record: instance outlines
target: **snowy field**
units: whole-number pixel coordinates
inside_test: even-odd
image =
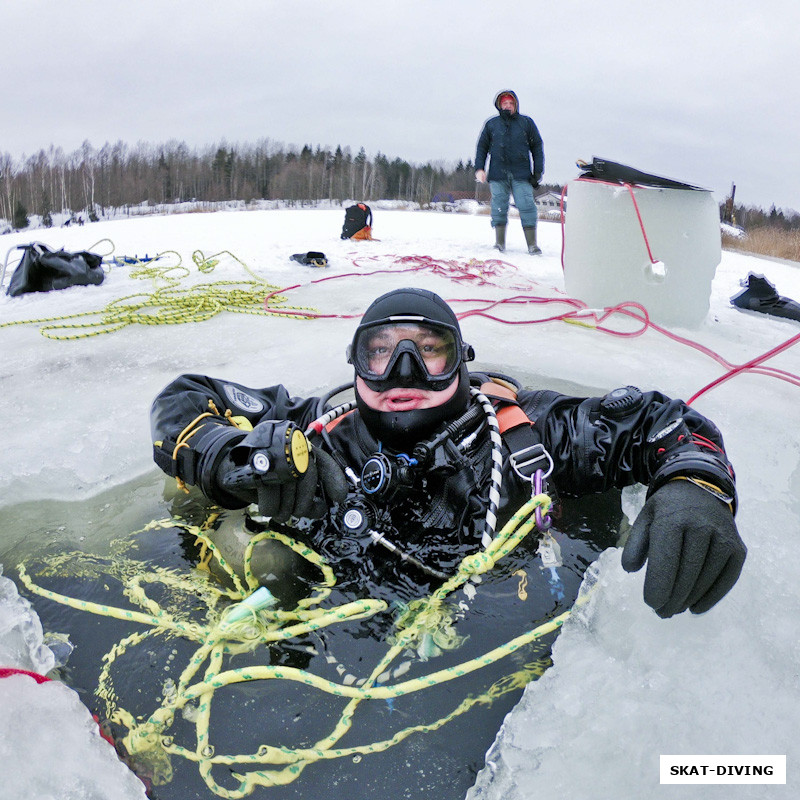
[[[41,335],[42,323],[0,328],[0,385],[5,404],[0,472],[0,502],[4,508],[24,501],[86,498],[153,470],[147,412],[154,395],[179,372],[201,372],[258,387],[282,381],[296,395],[320,393],[353,377],[343,355],[355,322],[373,297],[391,288],[414,284],[437,291],[462,313],[508,297],[563,298],[560,226],[540,224],[541,258],[528,257],[518,220],[509,223],[508,250],[490,272],[483,262],[496,258],[488,216],[385,210],[376,204],[374,232],[379,242],[341,242],[342,210],[223,212],[97,223],[75,228],[28,231],[0,237],[0,251],[36,240],[72,251],[88,249],[123,257],[167,253],[156,265],[183,264],[191,273],[180,284],[254,280],[254,276],[284,290],[285,306],[310,307],[330,318],[308,320],[223,313],[200,323],[155,326],[129,325],[112,333],[58,342]],[[569,798],[786,798],[788,789],[767,785],[659,786],[659,754],[786,754],[789,783],[795,783],[800,754],[796,716],[800,703],[800,594],[796,589],[800,476],[800,445],[796,422],[800,384],[761,371],[740,374],[698,397],[694,407],[718,423],[737,472],[740,500],[738,525],[750,551],[741,580],[725,600],[705,615],[660,620],[641,600],[643,576],[623,573],[618,550],[605,551],[599,562],[600,591],[594,604],[567,624],[554,646],[554,665],[525,695],[506,721],[469,797],[509,800],[542,796]],[[463,318],[464,337],[477,349],[477,365],[524,376],[526,381],[567,391],[600,393],[629,383],[687,399],[726,372],[717,360],[652,328],[639,336],[618,336],[559,321],[514,326],[476,315]],[[74,692],[53,684],[38,688],[26,676],[0,680],[5,723],[0,729],[0,797],[143,797],[142,789],[99,737]],[[782,295],[800,299],[800,269],[794,265],[724,252],[711,288],[711,310],[699,329],[671,331],[740,366],[800,334],[798,323],[737,311],[729,303],[750,271],[766,275]],[[103,284],[17,298],[0,297],[0,322],[46,319],[101,309],[116,298],[152,294],[158,287],[122,266],[111,268]],[[0,577],[0,663],[46,672],[54,661],[9,579]],[[569,311],[565,303],[497,304],[490,313],[504,320],[544,319]],[[800,375],[800,350],[794,346],[763,365]],[[27,531],[0,526],[0,562],[24,540]],[[328,269],[299,267],[289,256],[313,250],[326,252]],[[199,273],[191,256],[198,250],[207,258],[223,252],[212,272]],[[629,334],[642,326],[615,314],[603,326]],[[429,268],[450,261],[450,271]],[[42,741],[42,727],[55,734]]]

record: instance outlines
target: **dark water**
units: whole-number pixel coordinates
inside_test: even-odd
[[[117,703],[110,705],[96,694],[105,656],[124,637],[147,630],[147,625],[95,615],[33,595],[19,584],[16,566],[22,561],[37,584],[75,598],[126,608],[136,608],[123,593],[125,579],[162,567],[183,575],[195,569],[201,554],[194,538],[178,527],[142,531],[151,520],[177,516],[199,524],[209,513],[202,501],[176,493],[160,474],[155,473],[81,503],[37,503],[6,508],[1,525],[0,563],[34,605],[46,631],[67,634],[75,649],[59,675],[102,720],[117,706],[142,719],[159,707],[167,679],[176,681],[197,649],[197,643],[177,636],[150,637],[117,656],[110,667]],[[564,563],[558,570],[561,586],[552,586],[541,567],[533,535],[483,579],[456,629],[467,640],[458,648],[426,661],[402,656],[393,666],[406,662],[409,670],[391,682],[406,680],[466,661],[504,643],[571,607],[585,570],[603,548],[614,544],[621,515],[618,492],[564,503],[554,527]],[[523,690],[518,686],[488,702],[483,702],[433,732],[417,732],[383,752],[310,763],[288,786],[255,788],[253,798],[301,798],[339,796],[352,800],[436,797],[445,800],[462,798],[475,779],[506,713],[516,704]],[[271,680],[243,683],[214,692],[209,733],[217,755],[254,753],[260,745],[309,747],[332,732],[347,701],[294,682]],[[354,714],[352,726],[336,746],[345,747],[383,741],[414,725],[434,722],[527,664],[545,669],[553,635],[492,665],[448,683],[392,700],[361,701]],[[398,612],[393,608],[369,620],[346,622],[272,646],[226,658],[225,669],[261,664],[293,666],[341,683],[343,673],[365,678],[388,649],[385,639]],[[312,590],[319,572],[288,553],[264,566],[262,577],[287,609]],[[171,782],[151,788],[150,797],[166,800],[213,797],[194,762],[173,756]],[[189,619],[204,623],[208,610],[198,593],[172,590],[157,582],[147,585],[147,596]],[[178,715],[167,733],[190,750],[195,749],[195,726]],[[215,766],[213,779],[230,790],[239,786],[232,774],[253,768]],[[326,605],[354,599],[352,590],[336,589]],[[152,778],[153,767],[134,762],[136,769]],[[394,557],[388,553],[369,552],[369,559]],[[242,523],[227,516],[223,521],[229,528]],[[123,726],[111,725],[112,734],[124,735]],[[413,593],[407,583],[400,593],[408,599]],[[366,584],[361,596],[373,593]]]

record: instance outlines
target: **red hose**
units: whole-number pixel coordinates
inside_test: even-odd
[[[651,321],[645,307],[633,301],[626,302],[604,309],[602,313],[590,312],[585,302],[566,296],[552,297],[518,294],[492,301],[481,298],[454,298],[446,301],[452,305],[463,303],[482,304],[478,307],[457,313],[459,319],[478,316],[503,324],[521,325],[560,321],[579,323],[590,320],[594,329],[605,334],[629,338],[641,336],[650,329],[680,344],[696,350],[717,362],[725,369],[726,373],[699,390],[686,402],[690,404],[710,390],[743,372],[749,372],[780,379],[800,388],[800,376],[784,370],[761,366],[763,362],[796,344],[800,339],[798,334],[760,356],[740,365],[735,365],[704,345],[673,333]],[[361,269],[363,262],[394,258],[393,264],[399,266],[333,275],[313,280],[311,284],[352,277],[359,277],[383,273],[415,272],[425,270],[457,282],[471,282],[479,286],[493,286],[497,288],[525,289],[529,286],[502,287],[493,279],[501,276],[503,270],[518,270],[515,265],[496,259],[479,262],[440,261],[430,256],[413,255],[409,256],[373,256],[354,258],[353,265]],[[550,316],[531,319],[508,320],[489,312],[503,305],[543,305],[552,303],[567,305],[568,310]],[[295,284],[271,292],[265,297],[264,309],[277,316],[301,316],[314,319],[346,319],[359,318],[361,314],[324,314],[301,309],[285,309],[266,307],[269,298],[301,288],[304,284]],[[617,313],[638,322],[641,326],[631,331],[619,331],[603,324]],[[652,257],[636,202],[633,198],[648,251]],[[562,268],[563,264],[563,201],[566,186],[562,194]],[[475,274],[476,266],[482,270],[482,274]]]
[[[588,182],[610,186],[617,188],[621,186],[627,189],[631,197],[647,251],[649,257],[652,264],[658,263],[654,257],[648,239],[643,221],[633,189],[633,185],[628,183],[621,184],[594,179],[586,178],[578,178],[577,181]],[[560,218],[562,238],[561,260],[562,270],[564,272],[565,226],[564,199],[568,189],[566,183],[561,193],[560,210]]]

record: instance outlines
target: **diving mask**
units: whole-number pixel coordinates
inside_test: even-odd
[[[382,391],[396,386],[413,387],[438,391],[442,391],[449,387],[459,371],[461,364],[474,358],[474,351],[470,345],[463,343],[458,329],[454,326],[417,315],[396,315],[359,326],[347,351],[348,362],[353,364],[356,373],[374,391]]]

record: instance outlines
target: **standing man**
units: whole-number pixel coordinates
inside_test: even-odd
[[[533,120],[527,116],[520,115],[517,95],[512,90],[502,90],[495,98],[494,105],[500,114],[487,120],[478,140],[475,161],[477,182],[487,182],[487,174],[484,168],[488,155],[490,159],[488,178],[491,191],[491,223],[495,230],[496,240],[494,247],[502,253],[505,249],[506,230],[510,195],[513,194],[530,254],[537,255],[542,253],[537,243],[537,212],[532,189],[538,188],[544,172],[544,155],[542,138]],[[533,159],[533,169],[531,169],[531,155]]]

